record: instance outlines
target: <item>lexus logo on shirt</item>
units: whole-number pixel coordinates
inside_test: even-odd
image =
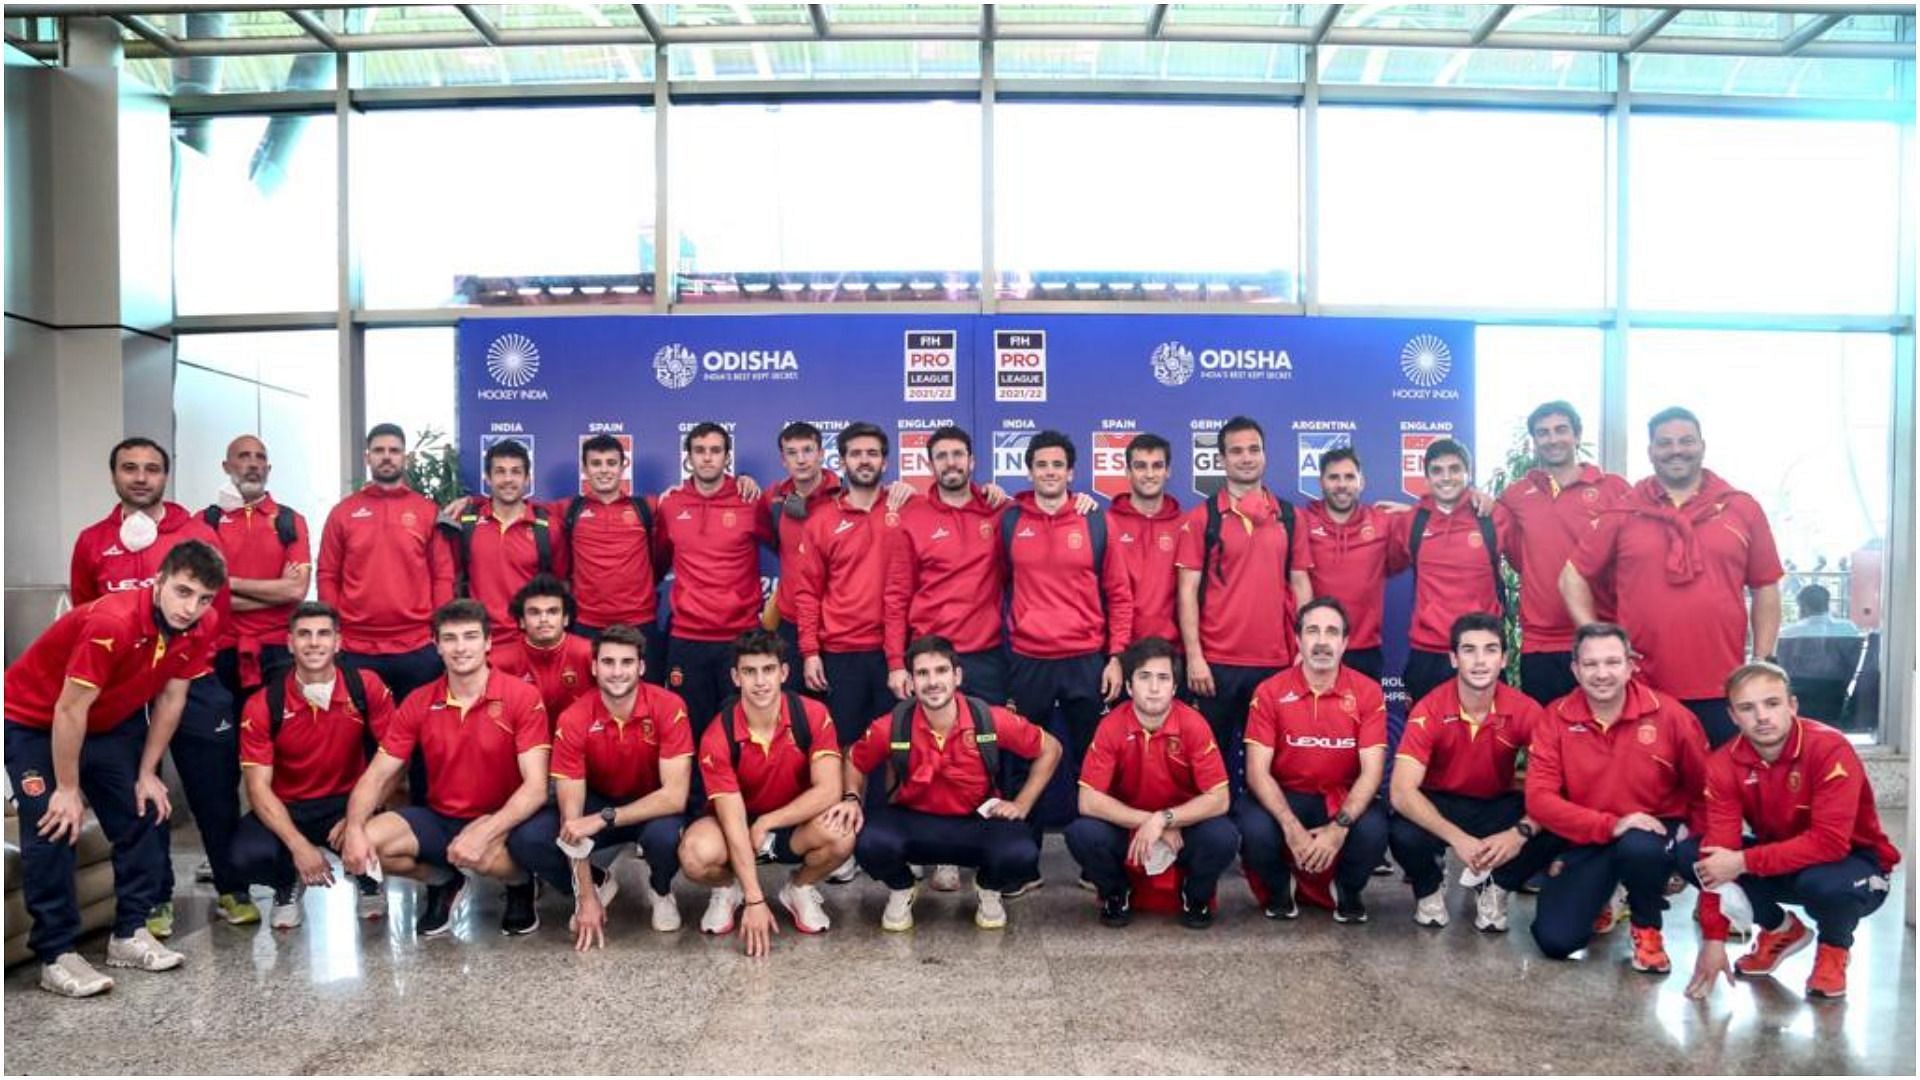
[[[1357,739],[1353,737],[1334,738],[1325,736],[1309,735],[1289,735],[1285,737],[1286,745],[1293,748],[1332,750],[1341,750],[1354,749],[1357,745]]]

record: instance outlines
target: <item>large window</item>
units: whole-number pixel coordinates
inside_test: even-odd
[[[1519,460],[1531,454],[1531,443],[1524,423],[1532,408],[1549,401],[1567,401],[1581,414],[1583,456],[1597,463],[1600,451],[1604,336],[1600,330],[1584,328],[1487,326],[1478,329],[1475,336],[1475,474],[1482,485],[1490,484],[1497,471],[1506,470],[1510,481],[1530,467]]]
[[[978,105],[925,101],[908,104],[719,105],[676,109],[672,126],[672,187],[683,272],[682,295],[688,300],[782,297],[777,278],[825,276],[821,290],[806,289],[806,299],[847,298],[855,293],[834,287],[833,274],[859,270],[875,277],[857,284],[876,287],[913,278],[971,290],[980,266],[980,126]]]
[[[1706,311],[1797,312],[1883,312],[1893,310],[1897,262],[1899,202],[1899,128],[1889,123],[1664,116],[1646,116],[1632,120],[1629,298],[1634,307]]]
[[[416,447],[427,435],[437,436],[442,446],[456,442],[455,381],[455,330],[445,327],[372,329],[365,333],[366,418],[369,426],[384,422],[398,423],[406,433],[409,447]]]
[[[175,499],[195,511],[214,502],[215,491],[225,479],[221,466],[228,442],[239,434],[254,433],[267,445],[272,468],[268,487],[277,500],[305,514],[317,540],[318,528],[340,496],[339,471],[340,460],[337,334],[332,331],[190,334],[176,338],[175,414]]]
[[[1322,109],[1320,130],[1321,300],[1336,304],[1482,305],[1492,307],[1599,307],[1605,302],[1605,131],[1598,115],[1543,112],[1346,107]]]
[[[366,306],[380,308],[427,307],[474,300],[470,280],[636,275],[652,272],[654,241],[653,131],[649,112],[634,106],[617,107],[378,111],[365,114],[356,123],[355,192]]]
[[[1298,189],[1297,110],[1264,106],[1009,104],[996,109],[996,247],[1002,295],[1054,297],[1097,292],[1120,298],[1293,300],[1298,269]]]
[[[175,124],[175,306],[180,315],[328,310],[336,307],[338,294],[336,129],[329,118],[298,115],[179,118]]]

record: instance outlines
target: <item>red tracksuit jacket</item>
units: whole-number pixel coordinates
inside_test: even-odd
[[[342,643],[344,651],[384,655],[416,650],[429,644],[431,612],[453,598],[452,555],[435,525],[439,509],[427,498],[403,486],[388,489],[370,483],[337,503],[324,524],[316,575],[320,600],[338,610],[342,621]]]
[[[842,494],[809,511],[802,536],[793,551],[782,556],[793,569],[793,577],[783,578],[782,596],[792,595],[797,611],[797,632],[802,656],[881,650],[884,638],[884,594],[887,552],[900,526],[900,515],[886,510],[883,491],[880,499],[870,511],[851,507]]]
[[[1604,732],[1596,722],[1584,692],[1578,689],[1550,705],[1534,732],[1525,784],[1527,813],[1549,830],[1576,845],[1610,844],[1618,818],[1639,811],[1662,819],[1693,818],[1689,826],[1698,831],[1697,812],[1705,776],[1707,747],[1698,720],[1675,699],[1636,680],[1629,683],[1622,713]]]
[[[1051,515],[1041,509],[1033,492],[1027,491],[1015,497],[1018,516],[1006,555],[1011,592],[1010,619],[1012,649],[1023,656],[1038,659],[1059,659],[1099,652],[1118,653],[1126,642],[1112,630],[1108,611],[1120,611],[1119,621],[1131,626],[1132,599],[1125,572],[1117,557],[1109,523],[1104,563],[1096,565],[1090,523],[1073,508],[1071,496]]]
[[[727,642],[758,623],[762,600],[759,567],[759,547],[772,538],[768,521],[758,504],[741,498],[735,479],[727,475],[713,495],[701,495],[691,479],[662,497],[656,519],[655,566],[671,568],[676,576],[670,599],[673,636],[692,641]]]
[[[1159,512],[1149,517],[1136,510],[1130,492],[1115,497],[1108,512],[1109,556],[1117,556],[1133,603],[1128,614],[1109,610],[1109,624],[1122,649],[1150,635],[1162,637],[1179,649],[1184,646],[1177,624],[1177,570],[1175,564],[1182,512],[1179,502],[1171,495],[1164,496]]]
[[[914,498],[902,508],[898,541],[888,553],[884,595],[884,647],[890,669],[902,669],[909,636],[937,634],[947,637],[962,654],[996,647],[1003,639],[1001,605],[1006,569],[1000,552],[999,511],[988,507],[980,488],[974,486],[965,505],[955,508],[942,501],[937,490],[930,496]]]

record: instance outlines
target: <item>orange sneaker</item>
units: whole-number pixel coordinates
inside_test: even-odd
[[[1809,997],[1836,999],[1844,997],[1846,993],[1846,972],[1850,955],[1848,949],[1820,943],[1817,950],[1814,968],[1807,984],[1806,991]]]
[[[1739,975],[1751,977],[1770,975],[1787,958],[1813,943],[1813,936],[1796,916],[1789,912],[1780,929],[1760,931],[1753,947],[1736,961],[1735,970]]]
[[[1606,905],[1595,919],[1593,930],[1594,935],[1605,935],[1627,920],[1629,910],[1624,887],[1617,887]]]
[[[1632,926],[1631,931],[1634,947],[1632,966],[1636,971],[1653,974],[1665,974],[1671,972],[1671,961],[1665,950],[1662,932],[1659,928]]]

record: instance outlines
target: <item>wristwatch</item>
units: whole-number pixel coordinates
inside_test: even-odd
[[[1164,809],[1161,813],[1164,827],[1171,828],[1175,826],[1175,817],[1174,812],[1170,809]]]
[[[1529,822],[1522,820],[1515,825],[1515,831],[1525,840],[1530,840],[1536,836],[1536,828]]]
[[[615,827],[617,816],[617,809],[610,806],[603,808],[599,815],[605,826],[610,827]]]
[[[1332,822],[1342,828],[1350,829],[1354,822],[1353,818],[1344,808],[1337,812]]]

